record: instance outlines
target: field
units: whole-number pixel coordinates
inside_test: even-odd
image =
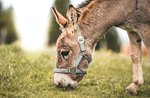
[[[150,97],[150,65],[147,58],[143,58],[143,64],[144,78],[145,82],[143,86],[138,90],[138,94],[136,95],[131,95],[127,93],[125,89],[130,83],[132,79],[132,67],[130,57],[122,54],[116,54],[109,51],[109,52],[103,51],[105,50],[95,52],[94,55],[93,61],[90,65],[89,68],[88,73],[85,78],[81,81],[76,89],[72,90],[65,90],[56,88],[53,82],[53,68],[55,64],[55,49],[54,47],[49,49],[44,52],[36,53],[30,53],[24,52],[15,44],[8,46],[0,46],[0,98],[23,98],[78,98],[146,98]]]

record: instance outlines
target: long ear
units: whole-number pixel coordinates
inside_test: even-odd
[[[73,5],[69,5],[69,7],[67,11],[67,17],[69,21],[70,24],[71,22],[74,26],[75,22],[76,24],[78,20],[81,15],[81,11],[80,13]]]
[[[67,19],[60,14],[55,7],[52,7],[52,11],[55,16],[57,23],[62,27],[64,27],[66,25],[67,21]]]

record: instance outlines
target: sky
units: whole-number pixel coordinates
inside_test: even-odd
[[[14,16],[15,26],[18,33],[21,47],[24,49],[32,51],[35,51],[43,49],[46,45],[48,40],[48,30],[49,22],[48,24],[50,17],[50,9],[54,1],[55,0],[2,0],[4,3],[4,7],[7,8],[11,6],[14,8]],[[124,43],[129,40],[128,39],[126,34],[126,32],[120,29],[117,29],[117,31],[121,32],[125,32],[125,33],[119,33],[121,39],[125,39],[123,41]],[[71,3],[75,6],[86,0],[71,0]]]
[[[20,44],[23,49],[34,51],[42,49],[47,46],[46,45],[48,40],[48,29],[49,23],[48,23],[50,18],[49,15],[51,10],[50,9],[52,5],[54,0],[2,0],[4,3],[5,10],[6,9],[11,6],[14,8],[14,16],[15,26],[19,36]],[[77,2],[77,0],[73,0],[70,2],[76,6],[81,2],[85,0],[81,0]]]
[[[48,24],[50,9],[51,4],[52,6],[52,2],[48,2],[51,0],[4,0],[4,3],[6,7],[11,6],[14,8],[14,17],[15,25],[17,32],[19,36],[20,44],[23,49],[34,51],[42,49],[46,46],[47,42],[48,28]]]

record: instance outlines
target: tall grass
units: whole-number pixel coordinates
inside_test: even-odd
[[[53,82],[53,68],[55,64],[55,49],[51,48],[47,51],[40,53],[30,53],[24,52],[16,45],[12,45],[10,46],[1,46],[0,49],[0,97],[4,98],[7,97],[14,98],[18,97],[18,98],[22,97],[29,98],[143,98],[150,97],[150,64],[149,64],[147,59],[143,59],[143,67],[145,84],[138,90],[138,95],[134,96],[128,94],[125,89],[131,82],[132,78],[132,66],[131,61],[129,56],[125,56],[121,54],[115,54],[111,52],[102,51],[98,51],[94,53],[92,65],[91,63],[89,67],[88,73],[85,78],[81,81],[76,89],[72,90],[64,90],[56,88]]]

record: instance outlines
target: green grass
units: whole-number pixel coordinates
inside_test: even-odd
[[[131,63],[130,58],[129,56],[125,56],[121,54],[115,54],[111,52],[101,51],[95,52],[92,64],[90,64],[89,68],[88,73],[85,78],[81,81],[76,89],[72,90],[64,90],[56,88],[53,82],[53,68],[55,64],[55,48],[52,48],[47,51],[40,53],[30,53],[24,52],[14,44],[15,45],[7,46],[0,46],[0,98],[6,98],[4,97],[14,98],[18,98],[22,97],[29,98],[145,98],[150,97],[150,64],[149,64],[147,59],[143,59],[143,64],[144,78],[145,82],[144,84],[138,91],[138,95],[134,96],[128,94],[125,89],[128,86],[132,79],[132,67]]]

